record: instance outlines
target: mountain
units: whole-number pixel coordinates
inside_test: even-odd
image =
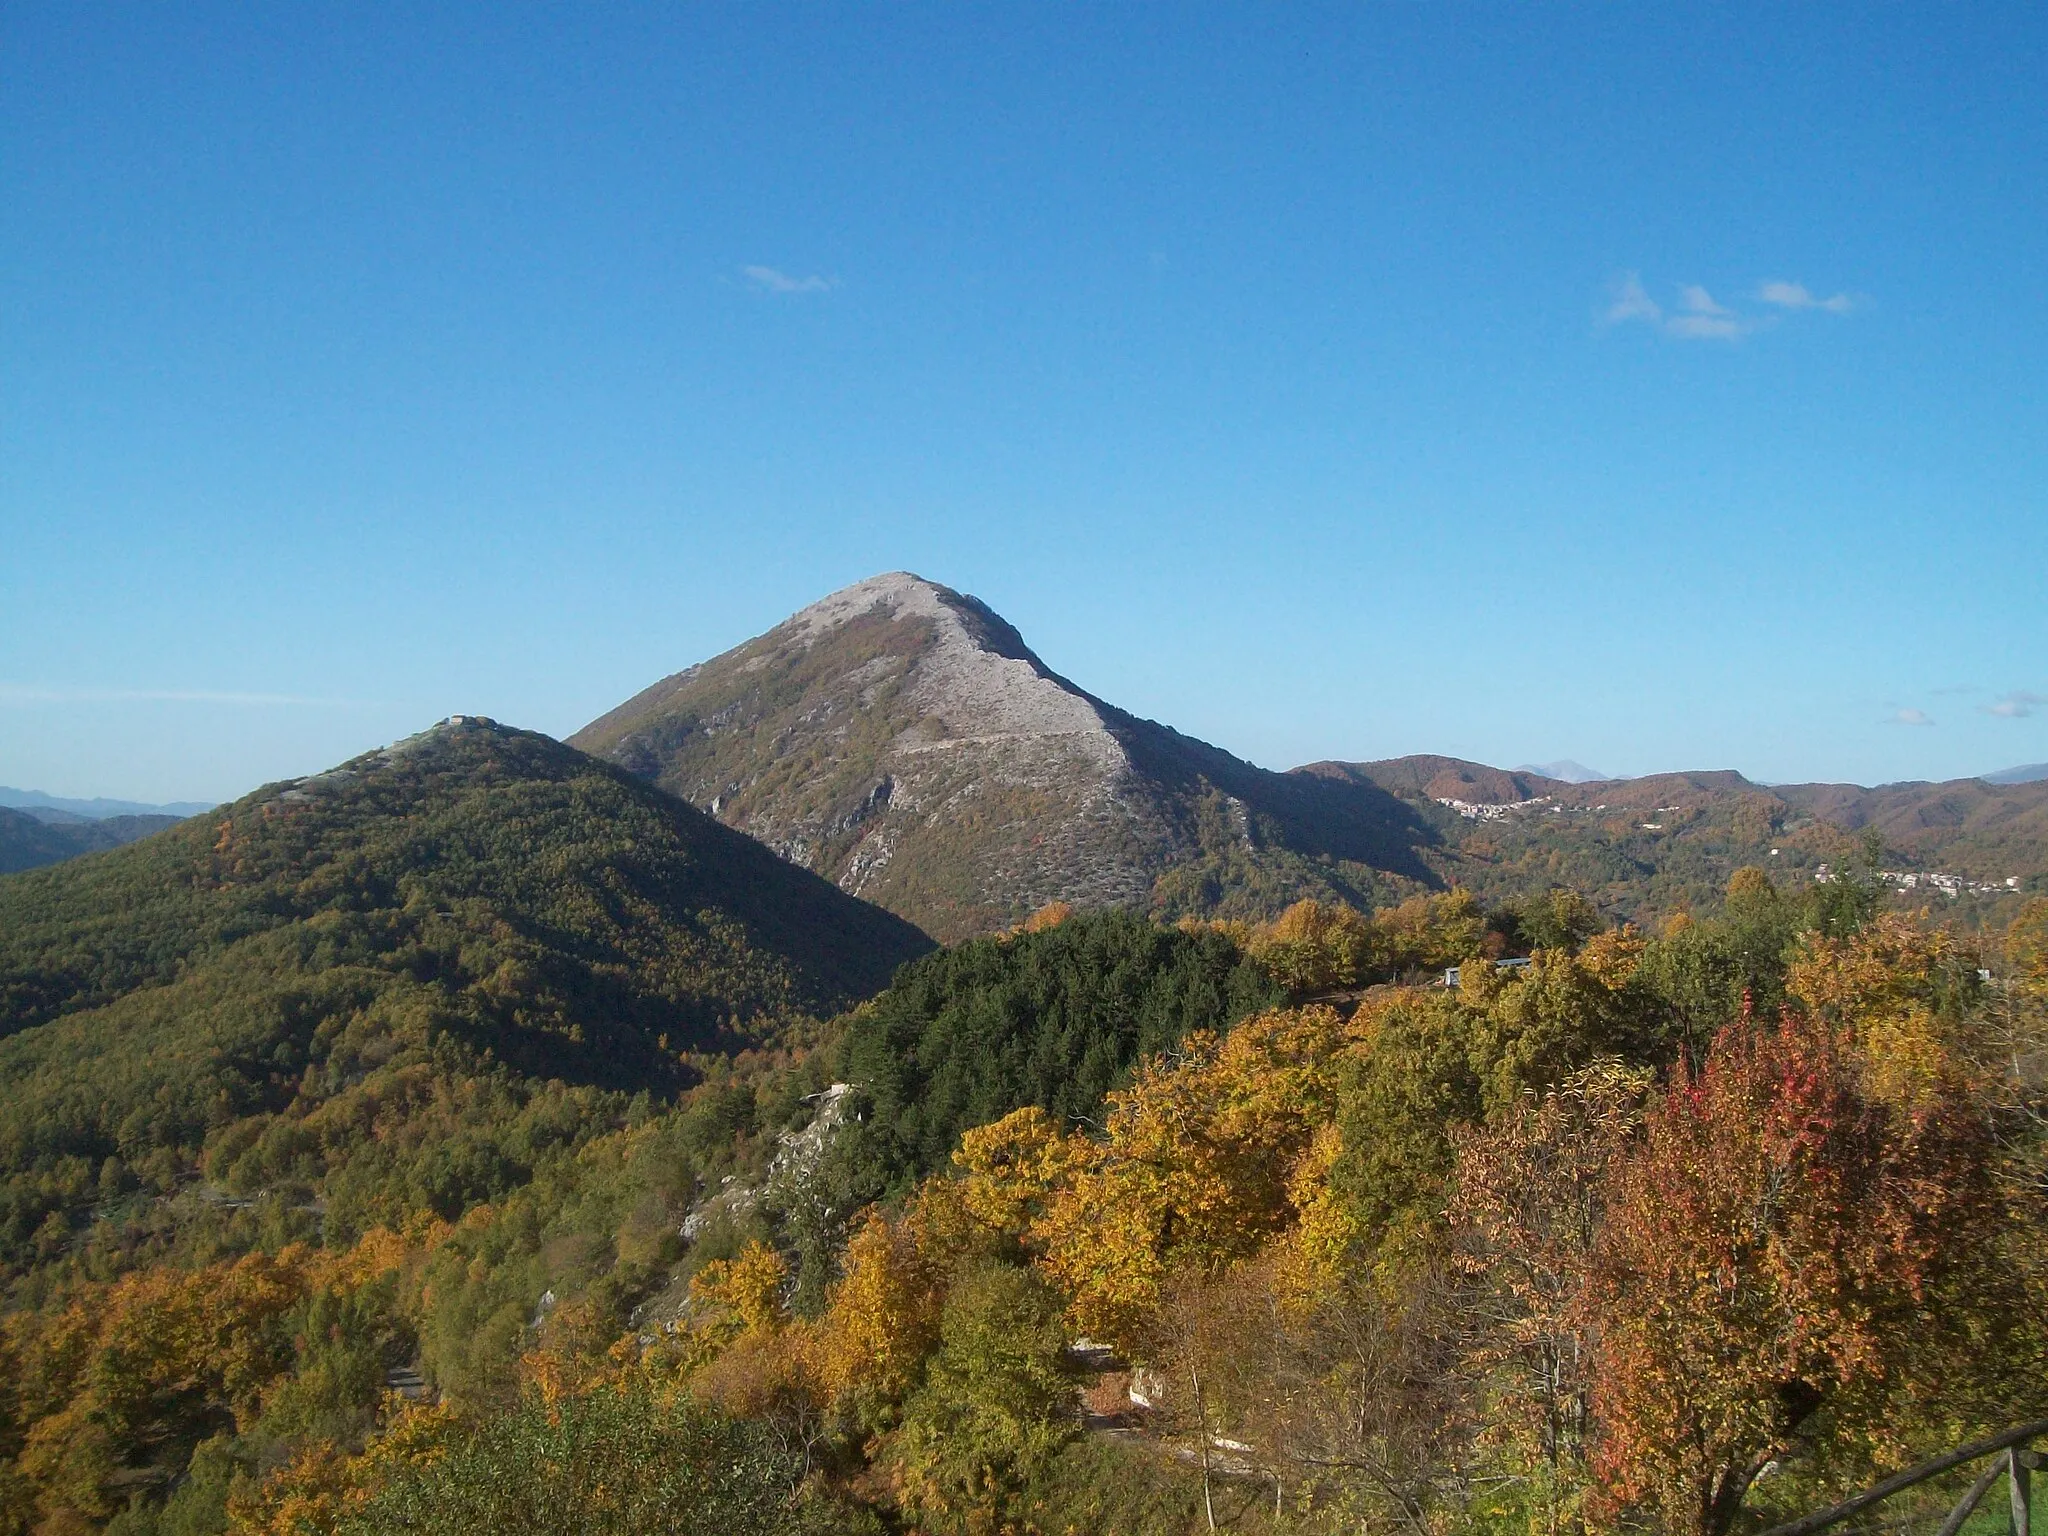
[[[9,874],[67,860],[82,854],[120,846],[177,824],[178,817],[154,815],[122,815],[93,820],[60,811],[25,811],[0,806],[0,874]]]
[[[1266,913],[1301,895],[1336,895],[1368,905],[1436,881],[1417,849],[1434,836],[1413,810],[1372,781],[1274,773],[1105,703],[1049,670],[1008,623],[979,601],[904,572],[869,579],[825,598],[754,640],[658,682],[573,735],[570,743],[646,778],[821,875],[949,940],[999,929],[1054,899],[1084,907],[1137,906],[1167,917],[1203,912]]]
[[[2048,762],[2019,766],[1981,776],[1984,782],[1996,785],[2019,784],[2048,780]]]
[[[1920,868],[1942,868],[1974,879],[1995,880],[2017,876],[2029,881],[2048,868],[2048,779],[1991,784],[1977,778],[1936,783],[1904,783],[1873,787],[1823,784],[1776,786],[1768,792],[1795,809],[1852,831],[1873,828],[1891,850]]]
[[[976,599],[899,572],[843,589],[730,652],[663,679],[573,735],[571,743],[656,783],[814,872],[950,941],[999,930],[1046,902],[1147,909],[1154,917],[1267,915],[1305,895],[1368,907],[1456,883],[1497,901],[1573,884],[1620,918],[1649,921],[1676,909],[1714,905],[1734,868],[1763,861],[1794,885],[1859,852],[1862,828],[1876,828],[1895,863],[1986,884],[2048,877],[2048,790],[2032,785],[1761,786],[1730,770],[1573,782],[1583,766],[1559,762],[1555,775],[1428,755],[1271,772],[1106,703],[1049,670],[1012,626]]]
[[[1561,759],[1550,763],[1539,765],[1522,765],[1516,772],[1528,773],[1568,783],[1582,783],[1608,780],[1614,777],[1599,770],[1590,768],[1571,759]]]
[[[1318,762],[1295,769],[1294,773],[1363,784],[1375,784],[1395,794],[1424,797],[1441,804],[1448,802],[1510,804],[1538,798],[1564,787],[1565,782],[1527,770],[1506,771],[1469,761],[1434,755],[1415,755],[1401,758],[1362,763]]]
[[[1465,886],[1488,901],[1508,900],[1562,884],[1583,891],[1614,916],[1650,922],[1674,910],[1713,907],[1734,868],[1759,864],[1795,887],[1819,877],[1822,866],[1864,859],[1863,835],[1873,831],[1881,841],[1881,863],[1897,872],[1953,875],[1954,886],[1894,880],[1904,900],[1922,902],[1934,891],[1969,897],[1984,920],[2010,919],[1996,903],[2008,896],[2048,892],[2048,780],[1997,786],[1978,779],[1879,786],[1820,784],[1763,786],[1731,770],[1668,774],[1576,784],[1444,757],[1416,756],[1375,762],[1312,764],[1296,773],[1369,780],[1405,801],[1429,825],[1434,840],[1417,848],[1441,880]]]
[[[93,820],[133,816],[166,816],[177,820],[212,809],[211,803],[189,802],[154,804],[102,798],[76,799],[52,796],[38,790],[23,790],[0,786],[0,807],[20,809],[46,820],[60,820],[72,817]]]
[[[10,1032],[168,985],[235,958],[241,945],[315,922],[376,920],[381,948],[458,946],[464,933],[495,933],[561,1011],[592,1003],[617,1026],[666,1030],[681,1047],[788,1013],[825,1014],[882,988],[898,963],[931,946],[905,923],[837,891],[676,801],[554,740],[478,718],[457,716],[429,731],[316,776],[271,786],[154,840],[85,862],[0,881],[0,1027]]]
[[[20,1262],[48,1222],[76,1219],[127,1189],[173,1193],[203,1164],[212,1178],[327,1200],[333,1220],[431,1207],[452,1214],[532,1164],[534,1140],[576,1134],[589,1116],[568,1088],[671,1091],[691,1080],[685,1053],[766,1044],[884,988],[898,965],[932,947],[911,925],[849,896],[639,780],[546,737],[463,717],[309,779],[269,786],[212,814],[102,855],[0,879],[0,1261]],[[556,1104],[537,1126],[521,1106]]]

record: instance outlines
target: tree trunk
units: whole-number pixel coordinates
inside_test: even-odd
[[[1190,1350],[1188,1366],[1197,1418],[1199,1456],[1202,1475],[1204,1507],[1208,1530],[1213,1533],[1217,1528],[1213,1507],[1209,1438],[1200,1372]]]

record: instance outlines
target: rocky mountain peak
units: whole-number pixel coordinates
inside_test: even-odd
[[[1187,871],[1207,860],[1256,861],[1268,834],[1301,840],[1310,857],[1357,861],[1400,856],[1406,844],[1393,825],[1407,814],[1377,786],[1275,775],[1103,703],[1048,669],[1011,625],[981,601],[907,572],[868,578],[808,606],[754,640],[659,682],[573,736],[572,743],[648,778],[810,869],[948,939],[1001,927],[1044,902],[1207,909],[1231,878]],[[1294,871],[1272,882],[1271,896],[1324,887],[1321,873]],[[1157,883],[1172,870],[1186,873],[1174,895]]]
[[[916,710],[923,740],[906,744],[911,749],[949,749],[962,743],[1008,737],[1079,735],[1101,738],[1101,750],[1119,756],[1095,701],[1049,670],[1008,622],[983,602],[905,571],[873,577],[845,588],[798,612],[754,645],[763,648],[830,644],[849,628],[884,621],[918,633],[908,654],[909,700]],[[757,654],[749,664],[759,667],[770,665],[770,654]]]

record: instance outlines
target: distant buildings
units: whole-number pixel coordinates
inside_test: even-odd
[[[1547,804],[1550,798],[1546,796],[1519,802],[1497,803],[1475,803],[1447,797],[1434,797],[1437,803],[1452,809],[1465,819],[1485,821],[1501,820],[1511,814]]]
[[[1937,891],[1952,899],[1965,895],[2003,895],[2018,891],[2021,884],[2020,876],[2011,876],[2002,881],[1980,881],[1940,871],[1926,872],[1883,870],[1877,872],[1877,881],[1886,887],[1904,891],[1923,889]],[[1827,883],[1836,878],[1827,863],[1816,866],[1813,878],[1816,883]]]

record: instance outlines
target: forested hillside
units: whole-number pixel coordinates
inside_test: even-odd
[[[91,852],[118,847],[175,825],[179,817],[152,815],[125,815],[96,819],[77,817],[59,820],[0,805],[0,874],[9,874],[60,862]]]
[[[764,1046],[650,1070],[638,1090],[512,1068],[494,1048],[505,998],[445,984],[463,954],[502,975],[489,947],[433,956],[422,945],[334,952],[333,904],[314,903],[313,931],[276,948],[220,937],[242,906],[214,910],[212,968],[233,979],[193,993],[169,982],[148,1012],[112,1005],[59,1015],[0,1044],[0,1061],[39,1073],[6,1101],[15,1232],[0,1408],[0,1512],[21,1522],[221,1530],[232,1487],[252,1499],[263,1474],[294,1453],[360,1447],[375,1429],[386,1381],[413,1382],[459,1418],[432,1421],[498,1461],[472,1490],[388,1491],[394,1508],[471,1508],[527,1474],[550,1427],[490,1417],[551,1370],[583,1375],[636,1320],[672,1317],[683,1278],[767,1235],[813,1251],[820,1295],[853,1208],[819,1206],[827,1186],[915,1177],[948,1154],[956,1131],[908,1143],[895,1119],[876,1116],[877,1140],[835,1143],[829,1165],[792,1157],[835,1069],[852,1072],[866,1103],[897,1108],[902,1067],[886,1046],[909,1027],[923,1044],[922,1069],[953,1082],[955,1129],[1030,1103],[1093,1104],[1145,1050],[1229,1023],[1282,994],[1223,934],[1177,934],[1117,913],[1057,924],[906,964],[897,985],[829,1030],[807,1055],[788,1011],[754,1021]],[[635,804],[697,829],[699,818],[628,782],[625,805],[608,800],[617,778],[543,739],[482,729],[431,736],[405,771],[452,778],[442,805],[417,782],[399,803],[427,815],[398,835],[429,838],[453,864],[476,794],[577,784],[660,855],[661,823],[631,825]],[[739,1455],[746,1465],[699,1477],[683,1464],[658,1491],[788,1525],[789,1465],[772,1437],[714,1420],[656,1393],[601,1421],[682,1455]],[[789,909],[815,888],[873,951],[897,936],[889,922],[762,853]],[[525,852],[546,855],[554,792],[536,792]],[[593,903],[570,887],[567,906],[588,942]],[[303,841],[294,896],[274,886],[264,906],[307,898]],[[275,797],[228,809],[220,825],[261,813]],[[426,998],[406,984],[425,971],[441,984]],[[554,861],[573,865],[579,842],[564,836]],[[364,893],[373,863],[339,888]],[[339,853],[333,828],[310,845]],[[635,942],[677,944],[657,929]],[[492,883],[471,866],[460,883]]]
[[[902,1191],[903,1181],[942,1170],[963,1132],[1022,1106],[1037,1106],[1064,1124],[1088,1117],[1138,1058],[1168,1050],[1192,1032],[1223,1027],[1286,998],[1284,989],[1222,932],[1165,930],[1134,914],[1111,912],[1047,923],[1006,938],[971,941],[907,966],[890,989],[849,1020],[841,1073],[857,1090],[856,1117],[836,1150],[856,1192],[868,1199]]]
[[[599,1091],[674,1093],[696,1077],[690,1054],[769,1044],[883,986],[896,965],[929,946],[921,935],[631,778],[538,735],[475,722],[452,724],[297,785],[275,786],[141,844],[0,883],[0,1259],[14,1270],[74,1245],[182,1242],[158,1203],[173,1196],[285,1232],[352,1230],[423,1208],[448,1217],[516,1182],[529,1158],[509,1142],[568,1133]],[[202,1167],[218,1195],[194,1194],[187,1181]]]
[[[1426,876],[1482,878],[1367,906],[1330,899],[1346,870],[1260,839],[1352,792],[1355,767],[1294,775],[1253,814],[1199,742],[1132,749],[1216,831],[1133,911],[1054,904],[949,950],[623,770],[537,735],[461,719],[325,774],[269,789],[129,847],[0,880],[0,1529],[168,1536],[559,1529],[1176,1536],[1222,1524],[1254,1532],[1742,1532],[1802,1510],[1959,1437],[2048,1409],[2048,907],[2022,889],[1913,905],[1883,879],[1887,835],[1718,777],[1571,788],[1444,760],[1404,764],[1371,792],[1407,809]]]
[[[192,1140],[21,1168],[50,1211],[16,1252],[0,1420],[0,1507],[19,1529],[275,1533],[507,1530],[535,1510],[565,1529],[1083,1533],[1182,1536],[1217,1522],[1252,1531],[1753,1530],[1976,1429],[2047,1411],[2048,904],[1985,943],[1893,915],[1860,873],[1788,892],[1754,868],[1732,881],[1717,916],[1639,934],[1566,889],[1487,907],[1460,891],[1369,912],[1302,901],[1268,924],[1044,911],[1009,932],[910,961],[883,993],[787,1046],[689,1058],[706,1079],[670,1098],[512,1070],[486,1041],[508,1022],[459,989],[417,1035],[363,974],[352,1021],[266,1078],[279,1099],[244,1110],[251,1056],[197,1052]],[[576,783],[593,769],[535,737],[441,739],[481,779],[527,745]],[[171,1097],[129,1099],[111,1144],[138,1147]],[[299,1011],[330,995],[266,950]],[[95,1011],[28,1027],[14,1051]],[[289,953],[318,956],[318,913]]]
[[[1793,899],[1751,868],[1732,881],[1723,917],[1646,934],[1597,926],[1569,895],[1495,914],[1453,897],[1375,916],[1302,909],[1243,938],[1269,976],[1297,975],[1296,994],[1464,952],[1459,988],[1375,984],[1341,1006],[1301,1002],[1181,1039],[1083,1118],[1027,1106],[962,1134],[948,1166],[856,1226],[821,1305],[805,1305],[787,1253],[764,1241],[696,1275],[696,1308],[658,1358],[702,1400],[809,1444],[823,1484],[875,1490],[884,1513],[919,1532],[1436,1531],[1752,1531],[1803,1513],[1961,1439],[2048,1413],[2048,903],[2036,903],[1990,948],[1878,912],[1878,889],[1849,879]],[[1967,1468],[1890,1506],[1891,1530],[1931,1530],[1968,1480]],[[1483,957],[1542,936],[1528,967],[1499,969]]]

